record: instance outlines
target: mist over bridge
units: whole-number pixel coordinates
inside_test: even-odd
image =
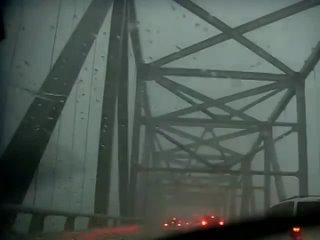
[[[210,199],[213,208],[229,218],[254,214],[287,197],[320,192],[315,183],[319,180],[319,111],[317,107],[319,83],[318,79],[319,66],[320,38],[316,23],[319,18],[319,1],[286,1],[254,4],[250,1],[243,2],[175,1],[105,1],[100,0],[54,1],[17,1],[9,1],[3,8],[6,37],[0,44],[3,100],[1,164],[2,196],[6,196],[6,202],[36,208],[152,219],[157,222],[167,205],[166,201],[177,202],[187,198],[194,203],[211,188],[213,197],[201,197],[202,204]],[[45,221],[45,228],[54,230],[63,228],[64,218],[50,218]],[[16,228],[26,230],[32,220],[30,216],[19,215],[16,221]],[[74,223],[78,228],[86,228],[87,219]]]

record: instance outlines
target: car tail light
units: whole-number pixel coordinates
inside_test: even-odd
[[[206,226],[207,225],[207,221],[203,220],[202,219],[201,224],[202,226]]]
[[[301,228],[296,226],[292,228],[291,231],[291,236],[293,240],[302,240],[301,229]]]
[[[169,225],[166,223],[165,222],[164,227],[167,227]]]
[[[211,218],[214,219],[216,217],[212,215]]]
[[[221,226],[224,225],[224,221],[219,221],[219,225]]]
[[[301,228],[299,227],[293,227],[292,230],[293,233],[300,233],[301,232]]]

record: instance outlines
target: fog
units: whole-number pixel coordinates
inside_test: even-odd
[[[91,213],[93,209],[98,154],[101,113],[107,61],[111,15],[110,9],[86,59],[60,117],[23,203],[28,206]],[[6,31],[6,39],[0,43],[0,60],[2,105],[1,114],[1,153],[5,150],[28,108],[36,96],[44,94],[38,91],[40,87],[90,3],[90,0],[11,0],[4,3],[4,15]],[[222,32],[171,0],[136,0],[137,24],[129,25],[129,29],[138,28],[142,47],[142,53],[145,63],[149,63]],[[320,39],[319,22],[320,10],[318,6],[242,35],[256,44],[295,71],[299,71]],[[169,68],[187,68],[210,69],[282,74],[283,72],[263,59],[235,40],[231,39],[164,65]],[[319,62],[307,78],[305,87],[306,105],[309,181],[309,194],[320,194],[320,148],[320,112],[318,104],[320,100],[320,66]],[[231,0],[196,0],[197,4],[232,28],[297,2],[296,0],[267,0],[259,1],[247,0],[243,1]],[[217,77],[213,74],[211,78],[167,76],[171,82],[185,86],[203,95],[202,99],[189,97],[196,103],[200,103],[209,98],[217,99],[271,83],[267,81],[243,80]],[[167,139],[173,138],[183,145],[193,144],[192,137],[207,139],[235,132],[242,129],[216,128],[201,126],[166,126],[160,129],[167,137],[157,133],[156,152],[168,153],[177,146]],[[206,210],[205,198],[196,193],[187,196],[176,194],[179,203],[187,198],[186,204],[194,207],[182,207],[178,210],[175,203],[164,203],[158,184],[149,185],[149,207],[137,205],[141,209],[146,208],[150,215],[163,211],[160,205],[168,204],[161,217],[165,218],[173,211],[180,215],[188,210],[192,214]],[[153,80],[146,81],[146,90],[149,96],[151,116],[160,117],[171,112],[190,107],[190,103],[178,97]],[[295,132],[274,144],[281,171],[298,171],[298,150],[297,133]],[[131,150],[136,91],[136,65],[131,41],[129,41],[129,89],[128,93],[129,129],[129,150]],[[268,99],[245,111],[251,118],[266,121],[286,91],[282,89]],[[113,148],[111,185],[109,215],[119,215],[118,182],[118,149],[116,143]],[[219,142],[226,151],[233,151],[240,155],[248,153],[258,136],[257,131],[247,135]],[[262,94],[227,103],[227,107],[215,106],[207,109],[215,114],[224,115],[234,114],[233,109],[240,110],[269,91]],[[293,123],[297,121],[296,99],[294,96],[277,121]],[[298,195],[298,180],[294,177],[283,177],[287,197]],[[221,154],[221,147],[192,146],[191,150],[202,156]],[[264,154],[262,150],[255,157],[252,163],[252,170],[264,170]],[[58,219],[52,218],[46,222],[46,227],[52,230],[59,229],[63,223]],[[210,119],[205,113],[199,111],[182,116],[188,118]],[[27,216],[18,216],[17,229],[26,230]],[[277,137],[290,129],[290,127],[273,127],[273,138]],[[258,211],[263,211],[263,194],[257,190],[256,201]],[[142,126],[141,143],[141,155],[146,145],[145,128]],[[253,176],[253,183],[257,186],[263,186],[263,176]],[[166,167],[166,155],[158,154],[159,166]],[[213,189],[224,183],[221,175],[219,181],[215,180],[210,188],[215,195]],[[213,210],[223,212],[223,201],[217,201]],[[192,167],[204,167],[194,157],[190,157]],[[272,203],[278,202],[274,183],[272,183]],[[154,174],[152,179],[172,179],[164,174]],[[174,130],[188,133],[190,138],[182,138],[176,134]],[[184,159],[188,154],[184,149],[175,153]],[[234,120],[241,120],[242,114],[234,115]],[[114,144],[118,137],[115,130]],[[189,203],[201,199],[200,203]],[[172,167],[180,166],[172,162]],[[238,164],[234,169],[240,169]],[[85,223],[81,220],[79,226]]]

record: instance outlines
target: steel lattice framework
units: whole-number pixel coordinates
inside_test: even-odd
[[[1,185],[1,196],[8,196],[4,201],[18,204],[22,202],[56,124],[82,66],[108,11],[113,3],[107,69],[102,112],[96,186],[95,213],[106,213],[108,208],[111,171],[111,162],[116,111],[118,107],[118,131],[119,191],[121,215],[135,215],[137,202],[146,199],[137,192],[138,178],[144,183],[153,180],[151,176],[156,172],[173,173],[205,173],[216,174],[218,179],[228,182],[229,189],[241,188],[241,212],[247,215],[250,206],[254,208],[252,179],[253,175],[264,175],[264,189],[265,208],[270,205],[270,188],[271,176],[275,178],[277,193],[280,199],[286,197],[281,176],[296,176],[299,180],[300,195],[308,195],[308,171],[306,129],[306,117],[304,87],[306,78],[315,66],[320,57],[320,42],[315,48],[300,71],[296,72],[253,42],[246,38],[244,34],[319,5],[320,1],[302,1],[236,27],[232,28],[190,0],[174,0],[181,6],[221,31],[216,35],[147,64],[143,60],[138,27],[128,29],[128,23],[132,26],[138,26],[134,0],[93,0],[60,55],[41,87],[40,92],[56,93],[44,98],[39,96],[34,99],[2,157],[0,169]],[[226,41],[231,38],[283,72],[278,74],[211,69],[192,69],[163,67],[168,63]],[[171,76],[241,79],[271,82],[266,85],[219,98],[209,97],[200,92],[171,80]],[[151,114],[147,85],[152,80],[192,106],[156,117]],[[275,142],[296,131],[298,138],[299,170],[295,172],[280,171],[275,150]],[[133,133],[130,155],[128,145],[128,40],[132,42],[137,75]],[[268,119],[258,120],[245,112],[249,109],[271,97],[281,91],[286,91]],[[258,137],[247,154],[242,154],[221,145],[221,141],[247,135],[252,133],[258,133]],[[293,97],[297,100],[297,123],[278,122],[278,118]],[[196,126],[203,127],[204,132],[211,132],[213,138],[205,139],[201,136],[195,136],[181,130],[177,126],[192,127]],[[227,104],[251,96],[255,96],[263,93],[267,93],[238,111]],[[255,171],[250,168],[254,156],[261,151],[265,154],[264,171]],[[221,154],[208,156],[197,153],[196,148],[205,145],[218,150]],[[161,149],[158,143],[159,136],[175,145],[175,149],[167,150]],[[290,127],[289,131],[276,138],[273,137],[272,131],[275,126]],[[218,136],[214,132],[214,128],[232,128],[240,131]],[[208,119],[181,117],[186,114],[199,111],[207,115]],[[192,140],[191,144],[183,144],[167,132]],[[203,166],[189,168],[187,163],[190,158]],[[215,107],[227,113],[223,116],[211,111],[209,107]],[[231,191],[230,208],[234,209],[235,191]],[[139,152],[140,144],[144,144],[144,153]],[[173,163],[182,167],[171,167]],[[39,130],[39,126],[47,131]],[[18,189],[14,193],[10,189]],[[238,164],[240,168],[233,168]]]
[[[130,188],[133,200],[136,187],[137,175],[144,172],[151,173],[158,172],[175,174],[206,173],[216,174],[219,178],[214,181],[221,182],[221,176],[229,176],[229,188],[234,188],[230,198],[235,198],[235,189],[241,188],[241,214],[249,214],[250,207],[254,208],[254,186],[252,186],[252,175],[264,175],[264,204],[267,209],[270,205],[271,179],[274,175],[277,194],[280,200],[286,197],[282,176],[296,176],[299,180],[299,194],[308,195],[308,171],[307,150],[305,97],[304,92],[305,80],[320,58],[320,42],[315,48],[300,71],[296,72],[253,42],[246,38],[244,34],[297,13],[316,6],[320,2],[310,1],[300,2],[231,29],[231,27],[190,0],[173,0],[179,5],[222,32],[221,33],[161,58],[147,64],[143,63],[137,28],[130,33],[134,45],[138,72],[137,76],[136,105],[132,153],[131,158],[132,162]],[[236,71],[230,70],[163,67],[167,64],[231,39],[234,40],[283,72],[282,74]],[[270,82],[270,84],[218,98],[209,97],[202,93],[175,81],[169,78],[176,77],[223,78],[253,80]],[[165,89],[192,106],[155,117],[151,115],[149,94],[147,86],[147,81],[154,81]],[[298,142],[299,168],[297,172],[281,171],[279,165],[275,148],[275,143],[294,132],[298,134]],[[264,120],[259,120],[245,112],[258,104],[272,97],[281,91],[285,92],[270,116]],[[232,149],[223,147],[220,143],[225,140],[255,133],[259,134],[250,151],[245,154],[240,154]],[[295,96],[297,104],[297,123],[280,122],[277,120],[290,101]],[[251,164],[256,154],[260,151],[264,151],[264,169],[260,171],[251,170]],[[231,107],[227,104],[260,94],[259,98],[250,102],[239,110]],[[221,155],[205,155],[197,153],[199,146],[208,146],[219,151]],[[180,127],[203,127],[202,136],[195,136],[187,131],[183,131]],[[145,126],[145,152],[139,157],[139,142],[141,131]],[[214,132],[214,128],[226,128],[239,129],[239,131],[218,136]],[[278,126],[287,126],[289,130],[276,138],[273,137],[273,128]],[[176,146],[169,150],[163,150],[159,141],[159,136]],[[183,117],[187,114],[201,112],[208,115],[208,119]],[[184,144],[173,137],[172,134],[193,141],[193,143]],[[132,25],[137,21],[134,5],[130,9]],[[228,114],[221,115],[209,110],[212,106]],[[194,160],[202,165],[190,167],[190,160]],[[212,138],[204,139],[205,132],[211,132]],[[230,200],[230,209],[235,210],[234,201]],[[223,163],[215,163],[215,160],[223,160]],[[190,175],[186,175],[185,179],[190,179]],[[241,168],[233,169],[238,164]],[[169,184],[178,183],[173,180]],[[146,181],[145,177],[142,182]]]

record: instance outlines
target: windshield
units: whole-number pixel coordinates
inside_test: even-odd
[[[153,238],[167,234],[164,224],[175,215],[182,222],[176,228],[181,231],[210,226],[204,216],[215,216],[219,227],[253,217],[267,215],[293,215],[293,197],[320,196],[320,107],[320,33],[319,29],[320,11],[319,0],[240,0],[31,0],[5,0],[0,5],[0,185],[1,207],[6,213],[5,228],[21,233],[56,233],[94,230],[96,234],[144,234]],[[297,214],[318,207],[318,201],[297,204]]]

